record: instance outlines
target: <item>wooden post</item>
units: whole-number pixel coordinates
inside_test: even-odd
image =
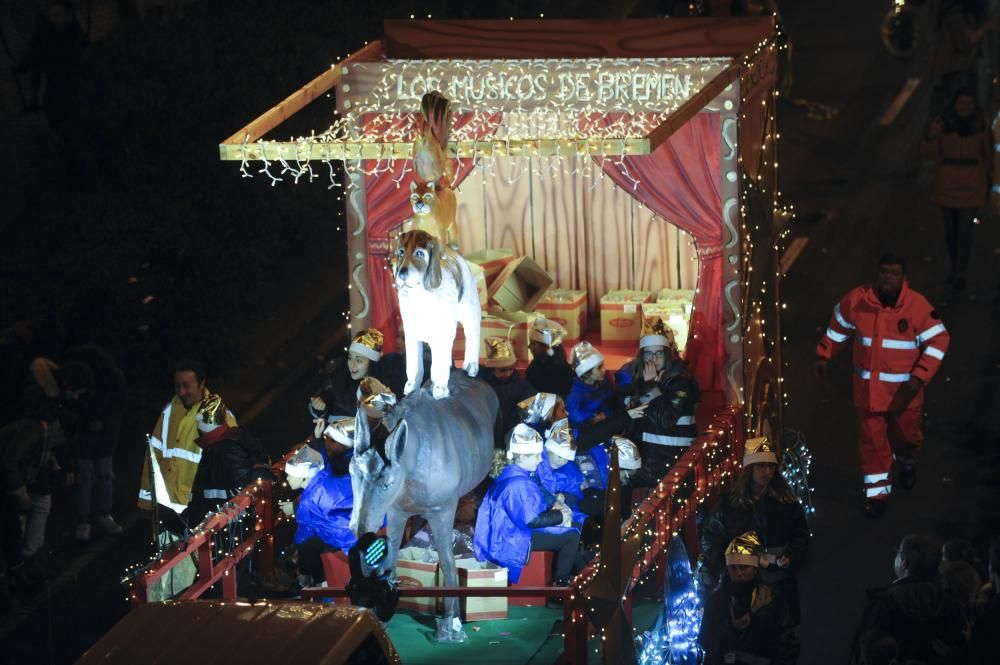
[[[345,194],[347,231],[349,302],[350,307],[349,332],[359,331],[372,326],[372,296],[368,263],[368,223],[365,180],[360,161],[351,161],[347,169],[348,179],[346,184],[347,190]]]

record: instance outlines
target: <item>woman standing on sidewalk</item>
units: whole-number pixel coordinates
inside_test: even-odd
[[[938,163],[930,201],[941,207],[945,226],[945,236],[951,263],[948,282],[960,289],[965,287],[965,275],[972,243],[972,229],[977,215],[986,203],[989,186],[991,159],[991,139],[988,126],[971,89],[962,87],[958,89],[945,111],[931,122],[925,134],[921,149],[923,156]]]

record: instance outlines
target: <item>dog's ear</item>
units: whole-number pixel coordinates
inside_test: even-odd
[[[430,192],[435,193],[437,188],[435,183],[434,181],[430,181],[429,183],[428,181],[428,188]]]
[[[415,193],[417,190],[418,186],[416,181],[411,181],[410,188],[411,193]]]
[[[426,249],[428,254],[427,265],[424,278],[424,288],[429,291],[435,290],[441,285],[442,277],[441,255],[436,240],[432,239],[426,243]]]

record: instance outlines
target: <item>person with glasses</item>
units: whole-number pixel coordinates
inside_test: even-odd
[[[631,485],[638,487],[656,485],[693,442],[697,434],[694,412],[701,395],[697,384],[677,354],[673,331],[657,316],[643,322],[638,356],[616,372],[616,383],[618,396],[629,410],[643,409],[630,422],[631,438],[639,443],[643,467],[632,477]]]

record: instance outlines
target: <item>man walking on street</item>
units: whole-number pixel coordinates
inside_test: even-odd
[[[853,365],[853,398],[859,429],[859,459],[866,498],[864,512],[867,517],[876,518],[883,514],[892,485],[890,474],[895,459],[901,486],[909,490],[916,483],[915,453],[922,445],[921,411],[925,387],[937,372],[948,348],[950,337],[939,315],[922,295],[910,289],[906,277],[906,260],[892,253],[881,256],[875,283],[854,288],[836,305],[827,330],[816,348],[816,375],[826,377],[828,361],[854,336]]]

